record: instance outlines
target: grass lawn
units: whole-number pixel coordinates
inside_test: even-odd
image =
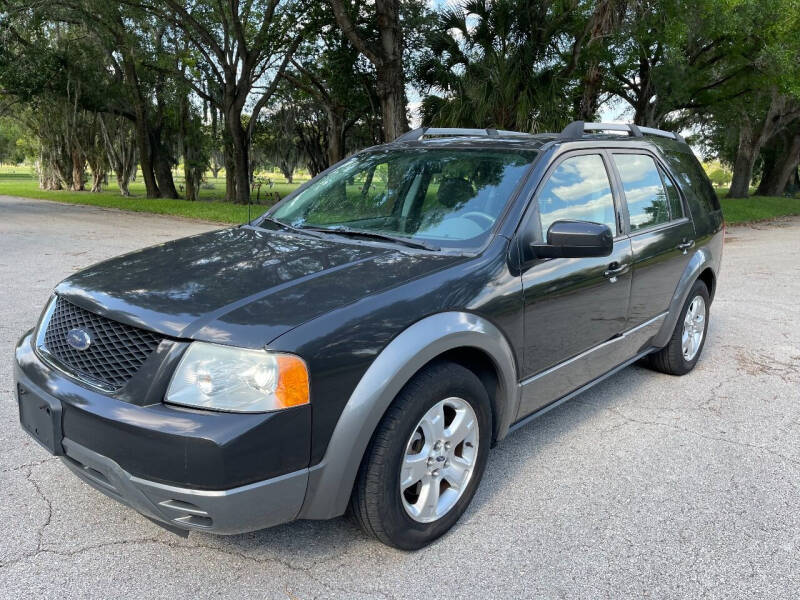
[[[195,218],[223,223],[240,223],[247,220],[248,206],[222,202],[225,191],[225,178],[223,173],[215,180],[209,172],[206,182],[201,189],[199,202],[191,202],[180,199],[147,199],[141,177],[130,185],[131,197],[121,197],[112,176],[109,184],[102,193],[39,190],[36,174],[27,166],[0,166],[0,195],[7,195],[42,199],[135,211]],[[770,197],[755,196],[745,199],[733,199],[724,197],[728,190],[718,189],[726,222],[730,225],[767,220],[783,216],[800,215],[800,198]],[[287,183],[280,175],[269,173],[273,187],[262,186],[262,192],[277,192],[282,198],[306,180],[308,176],[298,176],[292,184]],[[265,211],[268,204],[252,206],[251,215],[255,216]],[[183,177],[175,173],[175,184],[180,190],[183,184]]]
[[[770,197],[753,196],[745,199],[728,198],[721,196],[721,203],[726,222],[731,225],[745,223],[768,220],[783,216],[800,215],[800,198]]]
[[[209,174],[200,191],[200,200],[194,203],[181,199],[149,199],[145,197],[145,188],[140,175],[130,186],[131,197],[121,197],[113,177],[101,193],[64,191],[47,191],[39,189],[37,176],[28,166],[0,166],[0,195],[6,195],[41,199],[134,211],[194,218],[224,223],[240,223],[247,220],[249,207],[223,202],[226,183],[224,172],[216,179]],[[282,198],[309,178],[300,176],[290,185],[281,175],[268,174],[273,183],[271,188],[264,185],[261,192],[278,193]],[[254,203],[250,211],[253,217],[265,211],[270,204],[258,205]],[[180,191],[184,182],[183,177],[174,173],[175,185]]]

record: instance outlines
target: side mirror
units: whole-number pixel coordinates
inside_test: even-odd
[[[613,249],[613,235],[609,226],[594,222],[570,220],[560,220],[551,224],[547,232],[547,244],[530,244],[531,252],[538,258],[565,258],[598,257],[610,256]]]

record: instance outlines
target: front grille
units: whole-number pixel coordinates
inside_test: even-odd
[[[164,338],[157,334],[111,320],[83,309],[58,296],[46,329],[43,342],[45,352],[55,359],[64,369],[91,383],[113,390],[121,388],[139,369]],[[86,349],[80,350],[67,343],[67,334],[74,329],[82,330],[89,334],[91,342]]]

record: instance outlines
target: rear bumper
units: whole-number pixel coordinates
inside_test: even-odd
[[[235,534],[262,529],[293,520],[299,512],[304,499],[308,478],[308,470],[306,469],[228,490],[201,490],[172,486],[135,477],[123,469],[114,461],[65,438],[62,443],[64,450],[63,461],[77,476],[106,495],[127,505],[153,520],[184,530],[202,530],[219,534]]]

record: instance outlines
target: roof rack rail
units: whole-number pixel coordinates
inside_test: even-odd
[[[626,132],[632,137],[642,137],[645,135],[652,135],[674,139],[680,142],[686,142],[680,134],[649,127],[643,127],[632,124],[608,123],[586,123],[582,121],[575,121],[566,126],[562,131],[560,135],[561,139],[579,139],[588,132],[597,131],[611,131]]]
[[[499,130],[491,128],[484,129],[470,128],[448,128],[422,127],[408,132],[393,140],[397,142],[419,141],[425,138],[438,137],[485,137],[496,138],[500,137],[532,138],[532,134],[513,131]]]

